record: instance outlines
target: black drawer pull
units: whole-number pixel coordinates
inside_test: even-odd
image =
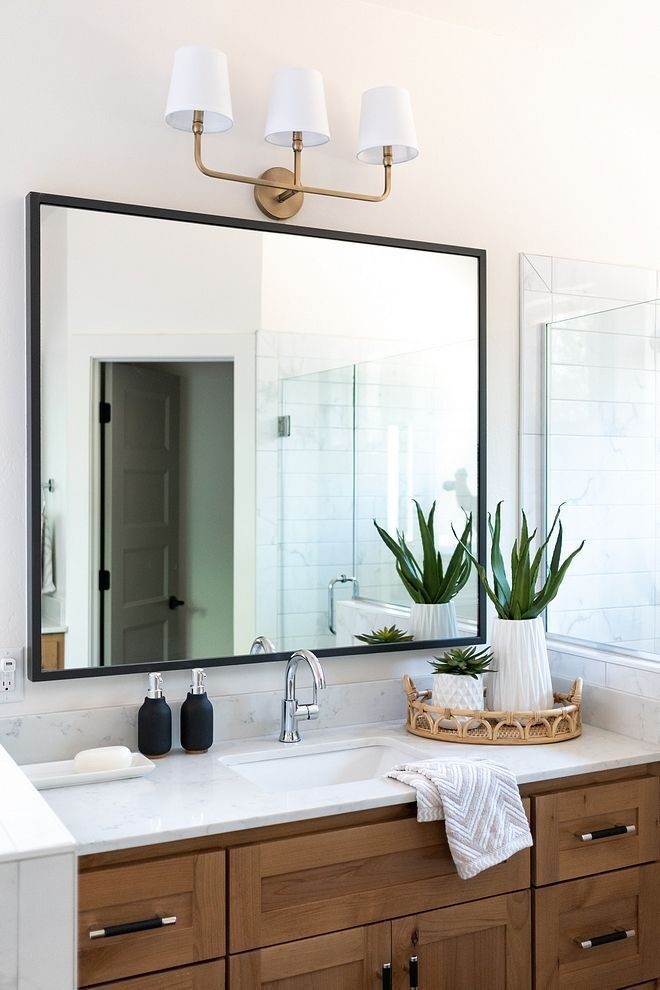
[[[175,925],[177,921],[177,917],[168,917],[164,918],[154,918],[141,921],[110,926],[100,929],[89,931],[89,939],[94,939],[114,937],[158,928],[171,925]]]
[[[391,963],[384,963],[382,969],[382,978],[383,990],[392,990],[392,970]]]
[[[579,834],[579,838],[584,842],[605,838],[619,836],[632,835],[636,834],[636,825],[621,825]]]
[[[410,990],[419,990],[418,983],[418,956],[411,956],[409,959]]]
[[[580,946],[584,950],[615,942],[624,940],[635,937],[636,931],[633,929],[629,930],[620,930],[603,935],[598,936],[585,940],[576,940]]]

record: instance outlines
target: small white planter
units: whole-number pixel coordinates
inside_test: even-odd
[[[413,603],[410,608],[410,616],[409,631],[417,641],[450,639],[456,639],[458,635],[454,601],[445,603],[431,604],[421,604]]]
[[[494,655],[493,675],[490,681],[490,708],[496,711],[537,711],[552,708],[554,698],[543,623],[541,617],[525,620],[512,620],[494,619],[491,634],[491,644]]]
[[[436,707],[469,710],[484,710],[483,680],[481,674],[476,679],[470,676],[441,673],[434,673],[432,680],[432,705]]]

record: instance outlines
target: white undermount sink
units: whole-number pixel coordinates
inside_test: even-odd
[[[220,758],[221,763],[261,789],[269,792],[297,790],[332,786],[384,778],[389,770],[399,763],[419,760],[421,754],[403,744],[380,738],[369,738],[322,744],[282,744],[281,750],[243,754]]]

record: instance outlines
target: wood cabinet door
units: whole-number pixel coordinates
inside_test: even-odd
[[[391,923],[381,923],[265,948],[229,958],[229,983],[232,990],[358,990],[383,990],[383,971],[391,956]]]
[[[529,890],[441,909],[394,921],[392,925],[393,935],[393,990],[409,990],[411,983],[410,973],[412,956],[417,958],[419,990],[528,990],[531,985],[531,915]]]

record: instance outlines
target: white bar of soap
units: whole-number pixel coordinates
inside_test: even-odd
[[[90,749],[79,752],[74,759],[74,772],[79,773],[94,772],[128,768],[132,762],[132,755],[127,746],[111,746]]]

